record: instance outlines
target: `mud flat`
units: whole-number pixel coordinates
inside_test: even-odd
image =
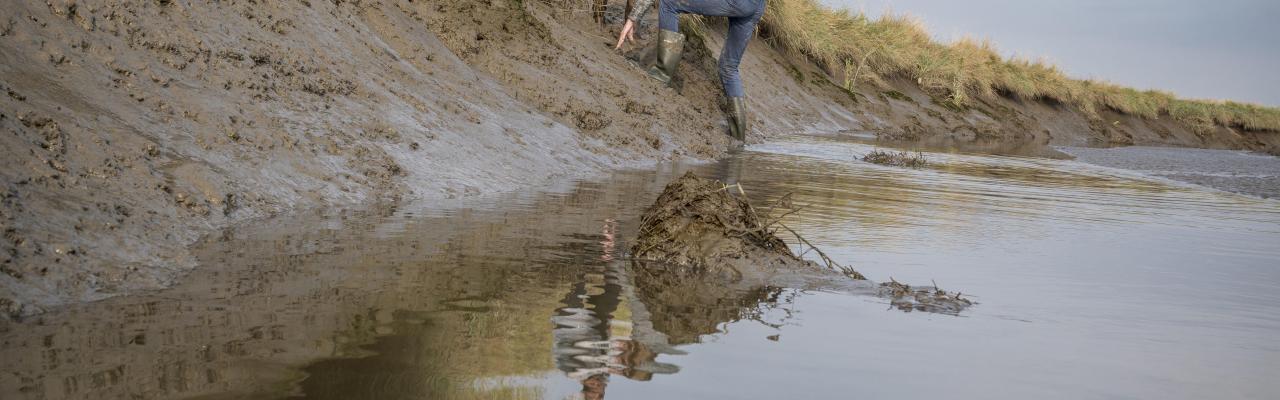
[[[1231,150],[1196,149],[1149,147],[1108,148],[1104,149],[1092,148],[1065,147],[1060,150],[1073,156],[1079,161],[1100,165],[1137,171],[1142,173],[1233,192],[1273,199],[1280,199],[1280,158],[1264,154]]]

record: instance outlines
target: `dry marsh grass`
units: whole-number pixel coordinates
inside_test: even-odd
[[[1030,100],[1050,100],[1076,107],[1089,117],[1097,118],[1100,111],[1109,110],[1150,119],[1165,115],[1201,128],[1217,125],[1240,129],[1280,131],[1280,109],[1229,101],[1179,99],[1170,93],[1159,91],[1141,91],[1104,82],[1069,78],[1054,65],[1042,61],[1002,57],[988,41],[966,38],[947,44],[934,41],[918,20],[902,15],[888,15],[873,19],[864,14],[828,8],[813,0],[769,0],[761,29],[777,45],[800,52],[844,76],[844,88],[851,90],[861,84],[886,85],[888,78],[905,78],[915,81],[925,90],[941,99],[949,107],[966,107],[976,99],[1002,96]]]

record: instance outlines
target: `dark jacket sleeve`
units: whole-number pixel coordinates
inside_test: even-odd
[[[642,20],[645,15],[648,11],[654,4],[654,0],[637,0],[633,7],[631,15],[630,14],[629,19],[637,24]]]

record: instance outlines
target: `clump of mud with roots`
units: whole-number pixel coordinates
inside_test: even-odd
[[[893,281],[876,284],[852,268],[838,264],[820,249],[780,221],[784,217],[802,210],[791,204],[790,195],[757,209],[746,198],[745,191],[740,184],[728,185],[716,180],[701,178],[690,172],[668,185],[642,218],[639,234],[630,251],[638,287],[658,288],[651,295],[662,297],[661,288],[692,285],[700,286],[696,298],[683,300],[717,303],[733,299],[738,293],[749,293],[768,287],[852,288],[852,292],[867,291],[888,299],[892,306],[902,310],[957,314],[975,303],[957,293],[950,293],[934,286],[912,286]],[[793,237],[803,252],[797,255],[779,236],[780,232]],[[801,256],[813,253],[822,263],[806,260]],[[650,282],[664,282],[664,285],[644,285]]]

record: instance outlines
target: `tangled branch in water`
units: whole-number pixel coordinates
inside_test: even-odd
[[[883,165],[914,168],[920,168],[925,167],[928,163],[922,152],[909,153],[904,151],[898,152],[891,152],[880,150],[875,150],[862,156],[861,160],[867,162]]]

